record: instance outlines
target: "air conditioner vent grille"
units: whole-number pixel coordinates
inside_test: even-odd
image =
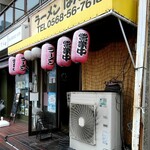
[[[70,136],[75,139],[82,142],[93,145],[95,145],[95,106],[93,105],[77,104],[71,103],[70,116]]]

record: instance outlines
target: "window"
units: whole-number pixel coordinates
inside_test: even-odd
[[[4,29],[4,15],[3,13],[0,17],[0,31],[1,33]]]
[[[50,112],[50,117],[52,118],[51,120],[52,124],[56,127],[56,123],[57,117],[56,118],[57,114],[56,115],[57,111],[57,104],[56,95],[57,91],[56,86],[56,65],[53,69],[53,70],[47,72],[47,91],[48,95],[47,104],[47,111]]]
[[[19,19],[20,17],[24,15],[24,9],[25,7],[24,0],[17,0],[15,3],[15,21]],[[19,10],[20,9],[22,10]]]
[[[14,6],[11,6],[11,7],[7,9],[5,13],[6,17],[5,24],[6,22],[5,26],[6,28],[10,26],[13,22],[13,8],[12,7]]]
[[[37,5],[39,4],[40,0],[36,0],[32,1],[31,0],[27,0],[27,11],[31,10],[33,8]]]
[[[34,10],[36,8],[43,3],[47,2],[48,1],[52,1],[50,0],[13,0],[10,4],[5,7],[5,5],[1,4],[0,5],[0,10],[1,14],[0,19],[0,33],[4,31],[5,30],[6,30],[14,23],[18,21],[18,19],[21,19],[24,15],[29,14],[27,13],[29,10],[29,13]],[[5,9],[4,11],[3,9],[4,9]],[[2,9],[3,11],[2,13]]]

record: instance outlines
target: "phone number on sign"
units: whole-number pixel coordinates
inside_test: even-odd
[[[80,2],[79,6],[74,6],[66,11],[65,13],[62,13],[53,18],[47,22],[47,26],[49,29],[49,27],[54,25],[62,21],[66,18],[68,18],[74,15],[78,12],[84,11],[83,10],[88,8],[91,7],[91,6],[96,4],[97,3],[101,2],[103,0],[86,0],[81,2]]]

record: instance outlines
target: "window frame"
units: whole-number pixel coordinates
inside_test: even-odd
[[[11,4],[9,8],[8,6],[8,9],[4,12],[5,14],[5,19],[4,17],[5,24],[4,28],[5,26],[5,29],[7,29],[11,26],[12,26],[14,22],[14,9],[13,8],[14,4]],[[10,25],[6,26],[6,21],[7,17],[6,19],[7,15],[6,14],[9,9],[11,10],[12,8],[12,20],[10,21],[12,21]],[[8,15],[9,15],[9,14],[8,13]]]
[[[24,17],[28,15],[32,12],[37,8],[40,6],[44,5],[44,3],[47,3],[51,1],[52,0],[48,1],[50,0],[38,0],[39,2],[34,6],[28,10],[27,9],[27,5],[28,1],[31,1],[29,0],[24,0],[24,14],[18,18],[16,20],[15,11],[16,13],[15,8],[16,10],[15,6],[15,2],[18,0],[15,0],[13,1],[6,6],[0,13],[0,17],[2,15],[4,15],[4,27],[0,32],[0,33],[4,32],[9,28],[20,20]],[[12,7],[13,11],[13,16],[12,14],[13,20],[13,22],[11,23],[12,24],[6,27],[6,11],[10,8]]]
[[[5,14],[2,14],[0,17],[3,16],[3,20],[1,22],[3,21],[3,27],[2,25],[3,29],[1,31],[0,29],[0,33],[4,31],[5,27],[5,21],[4,23],[5,18]]]
[[[23,12],[23,15],[19,16],[16,20],[16,11],[18,7],[16,6],[16,2],[20,0],[16,0],[14,3],[14,23],[21,19],[25,14],[26,16],[26,2],[25,1],[27,0],[23,0],[24,2],[24,9],[23,10],[19,10]],[[21,9],[23,8],[18,8]]]
[[[35,9],[41,4],[41,0],[37,0],[39,1],[38,4],[35,5],[28,10],[28,1],[31,1],[29,0],[25,0],[26,2],[26,11],[29,12],[33,11]]]

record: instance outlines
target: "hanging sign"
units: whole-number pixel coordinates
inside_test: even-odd
[[[13,56],[9,57],[8,63],[9,73],[11,75],[16,75],[15,66],[15,57],[11,57]]]
[[[71,60],[76,63],[81,62],[79,63],[83,63],[87,61],[88,55],[89,45],[90,41],[90,37],[88,32],[82,29],[80,29],[76,31],[73,36],[72,45],[71,56]]]
[[[26,61],[23,54],[17,54],[16,57],[15,66],[15,70],[17,74],[25,74],[26,70]]]
[[[54,68],[55,54],[55,49],[53,45],[48,43],[47,43],[42,46],[41,55],[41,67],[46,70],[52,70]]]
[[[57,43],[57,60],[56,60],[58,65],[62,67],[65,67],[63,66],[67,67],[71,65],[71,42],[70,38],[64,36],[60,38],[59,39]]]
[[[42,41],[45,41],[63,33],[68,31],[68,32],[75,27],[80,27],[87,23],[93,22],[94,20],[97,21],[105,16],[111,15],[116,16],[123,19],[125,21],[132,24],[136,24],[137,22],[137,11],[138,5],[137,0],[121,0],[123,1],[117,0],[53,0],[47,5],[42,9],[37,11],[37,13],[36,13],[30,17],[31,33],[31,37],[8,48],[8,53],[9,55],[20,50],[26,49],[33,46]]]
[[[13,45],[18,42],[28,37],[29,37],[29,26],[27,25],[21,25],[20,27],[11,32],[3,38],[1,39],[0,40],[0,51],[12,45]]]
[[[61,27],[59,26],[58,30],[60,30],[60,28],[64,28],[66,26],[65,24],[65,20],[67,20],[71,18],[75,19],[69,21],[71,22],[67,22],[67,25],[69,27],[76,25],[91,19],[97,16],[99,16],[112,10],[118,14],[129,20],[133,21],[131,22],[136,22],[136,6],[137,0],[128,0],[120,2],[120,0],[55,0],[52,2],[43,9],[31,17],[31,34],[33,35],[53,26],[57,25],[61,22],[64,22]],[[82,14],[82,18],[81,15],[81,13]]]
[[[40,11],[36,14],[31,17],[31,34],[33,35],[42,31],[46,29],[56,25],[61,22],[64,22],[66,19],[71,18],[74,16],[75,16],[81,12],[87,9],[89,9],[95,5],[100,4],[98,3],[103,3],[102,0],[54,0],[54,1],[49,4],[51,5],[49,5],[42,10]],[[77,19],[76,21],[80,19],[77,16],[76,20]],[[70,25],[72,24],[70,21]]]

